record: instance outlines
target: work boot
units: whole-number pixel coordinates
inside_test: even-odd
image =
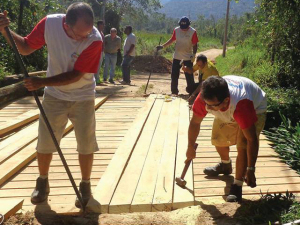
[[[232,165],[231,161],[230,163],[223,163],[222,162],[218,163],[216,166],[210,167],[206,167],[203,172],[205,172],[203,173],[209,176],[218,176],[220,174],[228,175],[232,173]]]
[[[36,182],[36,186],[31,196],[31,200],[32,204],[37,204],[45,201],[47,198],[49,194],[50,190],[48,178],[44,179],[39,177]]]
[[[226,201],[229,202],[240,202],[242,199],[242,186],[238,186],[237,184],[232,184],[230,190],[229,195],[227,197]]]
[[[83,205],[84,203],[85,207],[91,197],[92,196],[91,191],[91,183],[81,182],[79,187],[79,191],[81,195],[83,200]],[[77,208],[81,208],[81,206],[80,202],[78,198],[76,198],[75,205]]]

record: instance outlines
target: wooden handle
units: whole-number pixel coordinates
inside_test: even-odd
[[[189,161],[185,163],[185,166],[181,175],[181,179],[185,179],[184,178],[188,169],[190,165],[192,160],[189,160]],[[197,142],[196,144],[195,142],[194,148],[195,152],[198,146]]]

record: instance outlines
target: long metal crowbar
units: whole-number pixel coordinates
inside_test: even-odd
[[[40,111],[41,115],[45,122],[49,132],[51,136],[58,153],[60,157],[64,167],[68,175],[70,181],[73,187],[77,197],[79,200],[83,210],[85,213],[85,205],[83,204],[83,200],[79,192],[69,168],[64,156],[55,136],[52,128],[46,115],[42,105],[38,97],[38,95],[36,91],[32,91],[32,93]],[[13,37],[8,27],[5,27],[5,30],[11,43],[14,52],[16,56],[18,62],[20,66],[24,73],[25,77],[29,77],[29,75],[22,59]]]

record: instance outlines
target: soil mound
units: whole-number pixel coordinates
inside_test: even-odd
[[[150,72],[152,68],[152,72],[154,73],[171,73],[172,66],[172,62],[164,57],[162,56],[158,56],[155,58],[154,56],[150,55],[142,55],[140,56],[136,56],[132,64],[132,68],[136,70],[136,71],[145,72]]]

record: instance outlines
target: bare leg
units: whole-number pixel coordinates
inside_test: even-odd
[[[215,146],[217,151],[220,156],[222,160],[227,160],[231,159],[229,157],[229,147],[223,147]]]
[[[82,180],[90,180],[91,173],[92,169],[94,154],[92,153],[87,155],[79,154],[79,162],[81,170],[82,178]]]
[[[37,153],[38,165],[40,175],[48,175],[50,164],[52,160],[52,153],[48,154]]]

